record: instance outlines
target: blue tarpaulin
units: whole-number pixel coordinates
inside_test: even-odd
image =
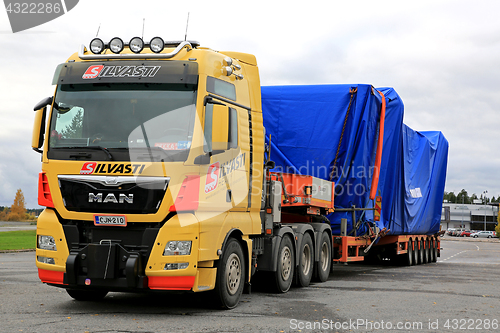
[[[382,156],[377,194],[382,197],[381,221],[374,221],[373,211],[356,212],[356,222],[360,221],[357,235],[365,233],[369,225],[375,224],[381,229],[385,227],[390,230],[389,234],[433,234],[439,231],[442,201],[446,175],[448,143],[441,132],[421,132],[415,131],[403,124],[404,104],[393,88],[374,89],[371,85],[353,85],[271,86],[262,87],[262,109],[267,138],[271,135],[271,159],[276,162],[276,171],[310,175],[335,182],[335,208],[373,207],[373,201],[369,199],[376,154],[382,97],[378,90],[384,94],[386,102]],[[345,217],[348,221],[348,232],[352,232],[352,213],[337,212],[328,215],[334,234],[340,234],[340,220]]]

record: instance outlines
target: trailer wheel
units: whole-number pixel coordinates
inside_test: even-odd
[[[406,266],[412,266],[413,264],[413,255],[412,242],[413,241],[409,240],[407,246],[407,252],[405,258],[405,262],[404,262]]]
[[[431,248],[432,254],[432,262],[437,262],[437,240],[431,239],[432,244]]]
[[[319,251],[319,257],[316,263],[315,270],[315,280],[320,282],[324,282],[328,279],[332,265],[332,253],[331,238],[327,232],[323,232],[321,236]]]
[[[418,246],[411,238],[409,241],[409,248],[411,248],[412,254],[411,252],[412,258],[412,265],[414,265],[418,264]]]
[[[309,286],[313,274],[314,264],[314,249],[312,240],[310,234],[305,233],[301,241],[298,262],[298,268],[296,274],[297,285],[303,287]]]
[[[276,291],[280,293],[284,293],[288,291],[293,281],[294,274],[295,260],[293,245],[292,241],[289,236],[284,236],[281,240],[278,252],[277,270],[273,273],[275,278],[275,287]]]
[[[417,242],[419,242],[418,257],[418,264],[423,264],[424,262],[424,244],[423,239],[421,239]]]
[[[235,239],[231,237],[226,245],[222,257],[219,261],[217,267],[217,278],[215,288],[215,292],[218,303],[223,309],[232,309],[238,304],[243,291],[245,275],[245,262],[243,252],[240,243]]]
[[[424,238],[424,263],[426,264],[430,262],[430,255],[429,246],[429,242],[428,238]]]
[[[90,290],[70,289],[66,289],[66,292],[74,299],[78,301],[98,301],[102,299],[107,295],[108,291],[106,290]]]

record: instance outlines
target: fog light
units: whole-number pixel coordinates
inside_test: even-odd
[[[153,37],[155,38],[151,39],[149,47],[150,47],[151,51],[155,52],[156,53],[160,53],[164,48],[164,42],[162,38],[158,37]]]
[[[175,270],[184,269],[188,268],[189,264],[190,263],[169,263],[165,264],[164,270]]]
[[[54,238],[51,236],[38,235],[37,238],[37,248],[41,249],[48,250],[56,251],[57,249]]]
[[[124,46],[124,44],[122,40],[118,37],[116,37],[112,39],[111,40],[109,43],[109,49],[114,53],[119,53],[123,50]]]
[[[90,43],[90,49],[92,53],[96,54],[100,54],[104,49],[104,42],[99,38],[94,38]]]
[[[169,241],[166,246],[163,254],[164,256],[179,255],[189,255],[191,250],[191,241]]]
[[[143,50],[144,46],[144,42],[143,41],[140,37],[135,37],[130,40],[129,45],[130,50],[135,53],[139,53]]]
[[[38,262],[48,264],[55,265],[55,261],[54,258],[39,256],[37,256],[37,258]]]

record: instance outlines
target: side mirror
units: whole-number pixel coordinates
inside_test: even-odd
[[[36,111],[35,117],[32,136],[32,149],[37,152],[42,153],[43,151],[39,149],[43,146],[45,130],[46,109],[47,105],[52,105],[53,97],[48,97],[40,101],[34,108],[35,113]]]

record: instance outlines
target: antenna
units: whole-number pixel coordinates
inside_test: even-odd
[[[187,41],[187,35],[189,20],[189,15],[190,13],[188,12],[186,27],[185,36],[185,41]]]
[[[142,37],[144,36],[144,32],[145,18],[143,18],[143,22],[142,33],[141,39],[145,39]]]
[[[101,23],[100,22],[96,35],[96,39],[98,36],[98,34],[100,30]]]

